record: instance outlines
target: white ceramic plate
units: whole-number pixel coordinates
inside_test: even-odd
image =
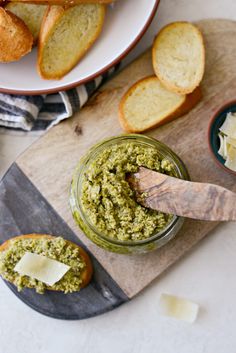
[[[129,52],[142,36],[148,27],[155,13],[160,0],[117,0],[117,3],[108,7],[104,27],[100,37],[88,53],[78,65],[68,74],[60,80],[55,80],[51,81],[41,79],[38,74],[36,68],[36,60],[37,50],[36,48],[28,55],[17,62],[6,64],[0,64],[0,91],[15,94],[38,94],[54,92],[71,88],[79,84],[87,81],[95,77],[105,71],[124,57]]]

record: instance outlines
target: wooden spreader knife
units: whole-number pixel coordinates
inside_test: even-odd
[[[136,191],[137,201],[145,207],[167,213],[194,219],[212,221],[236,221],[236,194],[220,186],[212,184],[193,182],[187,181],[172,177],[141,167],[140,167],[138,173],[128,175],[128,180],[132,188]]]

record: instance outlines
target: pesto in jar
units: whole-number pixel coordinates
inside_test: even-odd
[[[43,294],[46,289],[61,291],[68,293],[79,291],[82,284],[81,273],[85,270],[86,265],[80,254],[79,248],[60,237],[48,238],[40,237],[42,238],[26,238],[12,239],[9,246],[5,250],[0,252],[0,275],[6,280],[16,285],[19,292],[26,287],[35,289],[37,293]],[[71,267],[67,273],[56,283],[50,287],[44,283],[36,279],[27,276],[23,276],[13,270],[17,264],[26,252],[29,252],[45,256],[49,258],[63,263]]]
[[[144,240],[163,230],[174,216],[146,208],[137,203],[135,199],[135,192],[131,189],[129,184],[126,180],[127,173],[136,173],[141,166],[166,174],[174,176],[174,167],[171,162],[166,159],[162,159],[155,148],[150,146],[133,142],[125,142],[108,147],[95,157],[83,175],[80,199],[83,211],[87,219],[95,229],[103,235],[112,239],[122,241],[137,241]]]

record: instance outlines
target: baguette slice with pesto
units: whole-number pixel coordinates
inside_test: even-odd
[[[87,253],[82,248],[75,244],[62,238],[49,235],[39,234],[31,234],[14,237],[8,240],[0,246],[0,275],[6,280],[16,285],[19,291],[26,287],[27,288],[34,288],[38,293],[43,294],[45,290],[50,290],[61,291],[65,293],[75,292],[88,285],[91,279],[92,273],[93,271],[91,261]],[[26,252],[30,252],[36,254],[55,260],[70,266],[69,271],[56,283],[52,286],[49,286],[33,278],[26,276],[22,276],[14,270],[15,266],[19,262]]]

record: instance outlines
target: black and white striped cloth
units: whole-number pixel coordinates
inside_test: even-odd
[[[104,74],[89,82],[67,91],[62,91],[55,94],[32,96],[14,95],[4,94],[0,93],[0,125],[7,128],[18,129],[26,131],[43,131],[57,124],[61,121],[72,116],[76,112],[82,108],[82,107],[96,90],[117,71],[120,65],[117,65]]]

